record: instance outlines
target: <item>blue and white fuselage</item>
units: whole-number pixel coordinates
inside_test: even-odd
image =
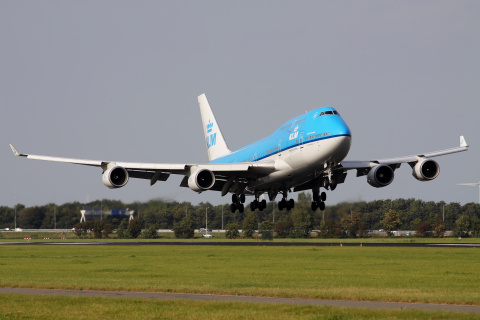
[[[292,119],[281,126],[269,136],[228,154],[211,161],[208,163],[225,163],[274,162],[277,170],[266,176],[248,183],[247,192],[266,191],[271,189],[272,185],[276,185],[278,190],[290,188],[310,180],[312,175],[323,172],[328,166],[340,163],[347,155],[351,145],[351,132],[346,123],[333,107],[324,107],[309,112]],[[207,148],[209,147],[207,140]]]

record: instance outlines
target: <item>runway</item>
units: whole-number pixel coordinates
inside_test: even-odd
[[[434,304],[393,302],[362,301],[340,300],[312,299],[245,296],[217,295],[213,294],[162,293],[158,292],[135,292],[113,291],[79,290],[47,289],[17,288],[0,288],[0,293],[5,294],[44,295],[61,296],[88,297],[121,298],[146,299],[171,300],[213,301],[224,302],[235,302],[258,303],[305,305],[327,306],[353,308],[378,309],[395,309],[399,310],[408,309],[414,309],[434,311],[448,311],[457,312],[480,313],[480,306],[460,305]]]
[[[343,246],[356,247],[360,246],[367,247],[432,247],[436,248],[440,247],[459,248],[480,248],[480,243],[405,243],[401,242],[397,243],[387,243],[377,242],[357,243],[348,242],[344,243],[340,242],[271,242],[267,241],[249,242],[194,242],[187,241],[183,242],[179,241],[171,242],[167,241],[143,242],[42,242],[31,242],[26,240],[22,242],[0,242],[0,245],[70,245],[81,246],[85,245],[106,246],[170,246],[174,245],[181,246],[273,246],[296,246],[300,247],[309,246]]]

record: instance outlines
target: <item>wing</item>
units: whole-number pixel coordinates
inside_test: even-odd
[[[402,163],[407,163],[415,170],[420,162],[421,165],[427,161],[432,161],[436,164],[434,161],[428,159],[435,157],[459,152],[468,151],[468,145],[465,139],[462,135],[460,138],[460,145],[456,147],[437,151],[419,154],[400,157],[376,160],[358,161],[343,161],[336,167],[331,169],[338,174],[338,171],[344,172],[355,169],[357,170],[357,177],[369,174],[372,169],[382,166],[387,166],[394,170],[400,167]],[[421,179],[421,176],[416,178],[420,180],[430,180],[436,177],[436,175],[432,178]]]
[[[188,177],[202,169],[211,171],[215,177],[213,186],[208,189],[222,191],[222,195],[226,194],[234,188],[244,184],[251,179],[256,179],[275,171],[274,161],[262,162],[231,163],[217,164],[182,164],[160,163],[147,163],[127,162],[113,161],[93,160],[70,158],[25,154],[18,152],[11,143],[10,146],[15,156],[24,157],[29,159],[67,163],[97,167],[101,167],[104,173],[110,169],[121,167],[128,172],[128,177],[144,179],[148,179],[152,185],[159,181],[166,181],[172,173],[186,176],[182,181],[181,186],[188,187]]]

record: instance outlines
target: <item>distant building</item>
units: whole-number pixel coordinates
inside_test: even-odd
[[[84,209],[80,211],[81,215],[80,223],[81,222],[85,222],[87,217],[92,217],[90,218],[95,219],[97,217],[101,219],[104,215],[106,216],[107,215],[120,218],[125,217],[129,217],[129,220],[133,220],[134,210],[124,209],[113,209],[109,211],[104,211],[97,207],[92,208],[90,207],[84,207]]]

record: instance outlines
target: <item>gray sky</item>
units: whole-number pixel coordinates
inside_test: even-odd
[[[0,184],[0,205],[37,205],[109,198],[126,202],[143,201],[158,197],[180,201],[223,203],[231,201],[214,191],[198,195],[189,189],[178,187],[182,177],[171,176],[169,180],[151,187],[146,180],[132,179],[124,188],[111,190],[102,185],[101,169],[15,158],[7,144],[11,142],[23,153],[92,159],[147,162],[204,163],[207,158],[197,100],[199,94],[206,93],[229,147],[233,150],[269,134],[288,119],[317,107],[330,106],[336,107],[353,132],[353,145],[346,160],[366,160],[414,154],[457,146],[462,133],[471,147],[468,152],[436,158],[441,167],[441,174],[433,182],[419,182],[412,177],[410,166],[404,165],[396,171],[396,178],[390,186],[379,189],[369,186],[365,177],[356,178],[354,172],[349,173],[346,182],[328,195],[327,205],[342,201],[407,198],[466,203],[478,200],[478,189],[455,184],[480,181],[478,138],[478,124],[480,117],[480,1],[471,1],[0,1],[0,8]]]

